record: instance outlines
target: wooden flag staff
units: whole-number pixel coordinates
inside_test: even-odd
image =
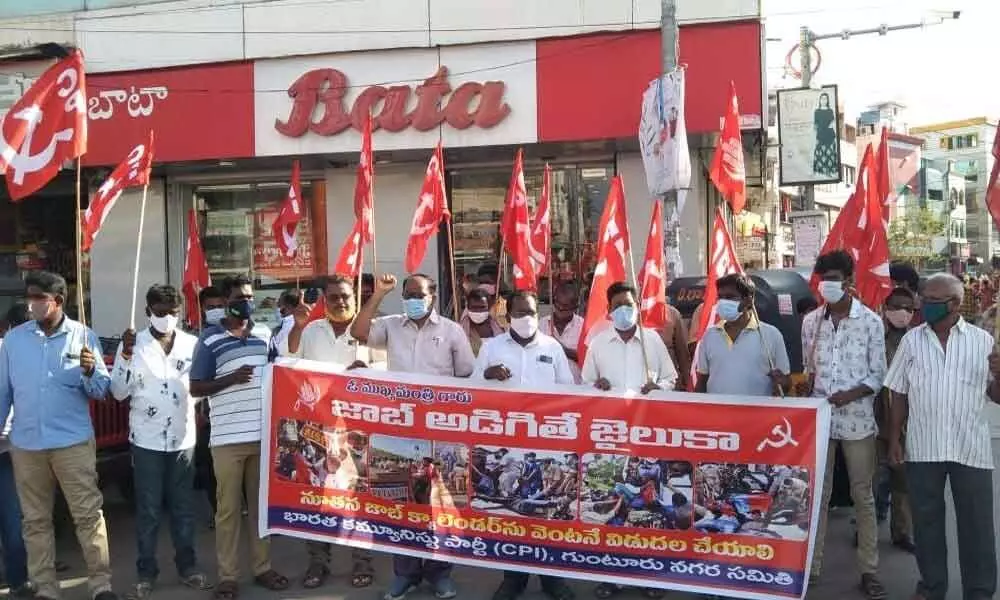
[[[129,314],[130,318],[129,325],[130,329],[135,329],[135,317],[138,289],[139,266],[140,264],[145,212],[149,183],[147,177],[147,181],[144,185],[140,205],[140,211],[137,238],[134,267],[133,271],[132,290],[131,305]]]
[[[76,163],[76,185],[75,198],[76,220],[75,232],[76,242],[75,248],[76,260],[76,278],[77,280],[76,291],[78,310],[78,321],[86,327],[87,322],[84,301],[84,295],[82,237],[82,199],[81,179],[82,163],[81,158],[77,156]]]

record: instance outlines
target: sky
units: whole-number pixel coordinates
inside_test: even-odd
[[[817,34],[837,33],[844,30],[875,28],[882,24],[895,25],[928,22],[926,28],[852,37],[846,41],[838,37],[817,42],[823,63],[813,78],[813,84],[837,84],[848,120],[872,103],[893,100],[908,106],[904,121],[910,126],[981,116],[1000,117],[1000,70],[995,63],[1000,56],[1000,0],[762,0],[768,40],[766,46],[769,88],[799,87],[798,79],[783,74],[786,55],[798,41],[800,26],[807,26]],[[962,10],[959,20],[946,19],[941,25],[929,25],[937,20],[934,11],[952,12]],[[799,66],[795,55],[793,65]]]

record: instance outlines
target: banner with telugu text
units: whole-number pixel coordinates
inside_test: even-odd
[[[648,397],[622,396],[581,387],[516,388],[503,384],[368,370],[340,372],[325,364],[283,359],[266,371],[265,434],[262,450],[261,528],[264,532],[449,561],[453,563],[631,585],[754,598],[803,598],[812,551],[829,433],[830,406],[820,400],[756,398],[657,392]]]

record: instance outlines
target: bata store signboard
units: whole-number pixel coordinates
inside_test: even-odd
[[[260,61],[254,65],[256,152],[258,156],[340,152],[356,152],[361,143],[360,134],[365,113],[371,111],[375,119],[374,146],[380,150],[434,147],[440,137],[446,147],[534,143],[537,139],[536,102],[535,42],[526,42],[405,50],[394,50]]]
[[[122,161],[136,144],[147,139],[150,129],[155,133],[154,159],[155,163],[253,156],[253,130],[248,126],[253,116],[253,65],[248,62],[152,70],[137,72],[87,75],[89,143],[83,161],[86,166],[115,165]]]

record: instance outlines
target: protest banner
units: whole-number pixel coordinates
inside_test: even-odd
[[[654,392],[651,397],[622,396],[581,387],[516,388],[494,383],[369,370],[339,372],[321,363],[282,359],[265,373],[265,434],[262,452],[261,531],[483,567],[703,593],[723,593],[748,598],[801,598],[805,594],[829,435],[829,404],[819,399],[775,399]]]

